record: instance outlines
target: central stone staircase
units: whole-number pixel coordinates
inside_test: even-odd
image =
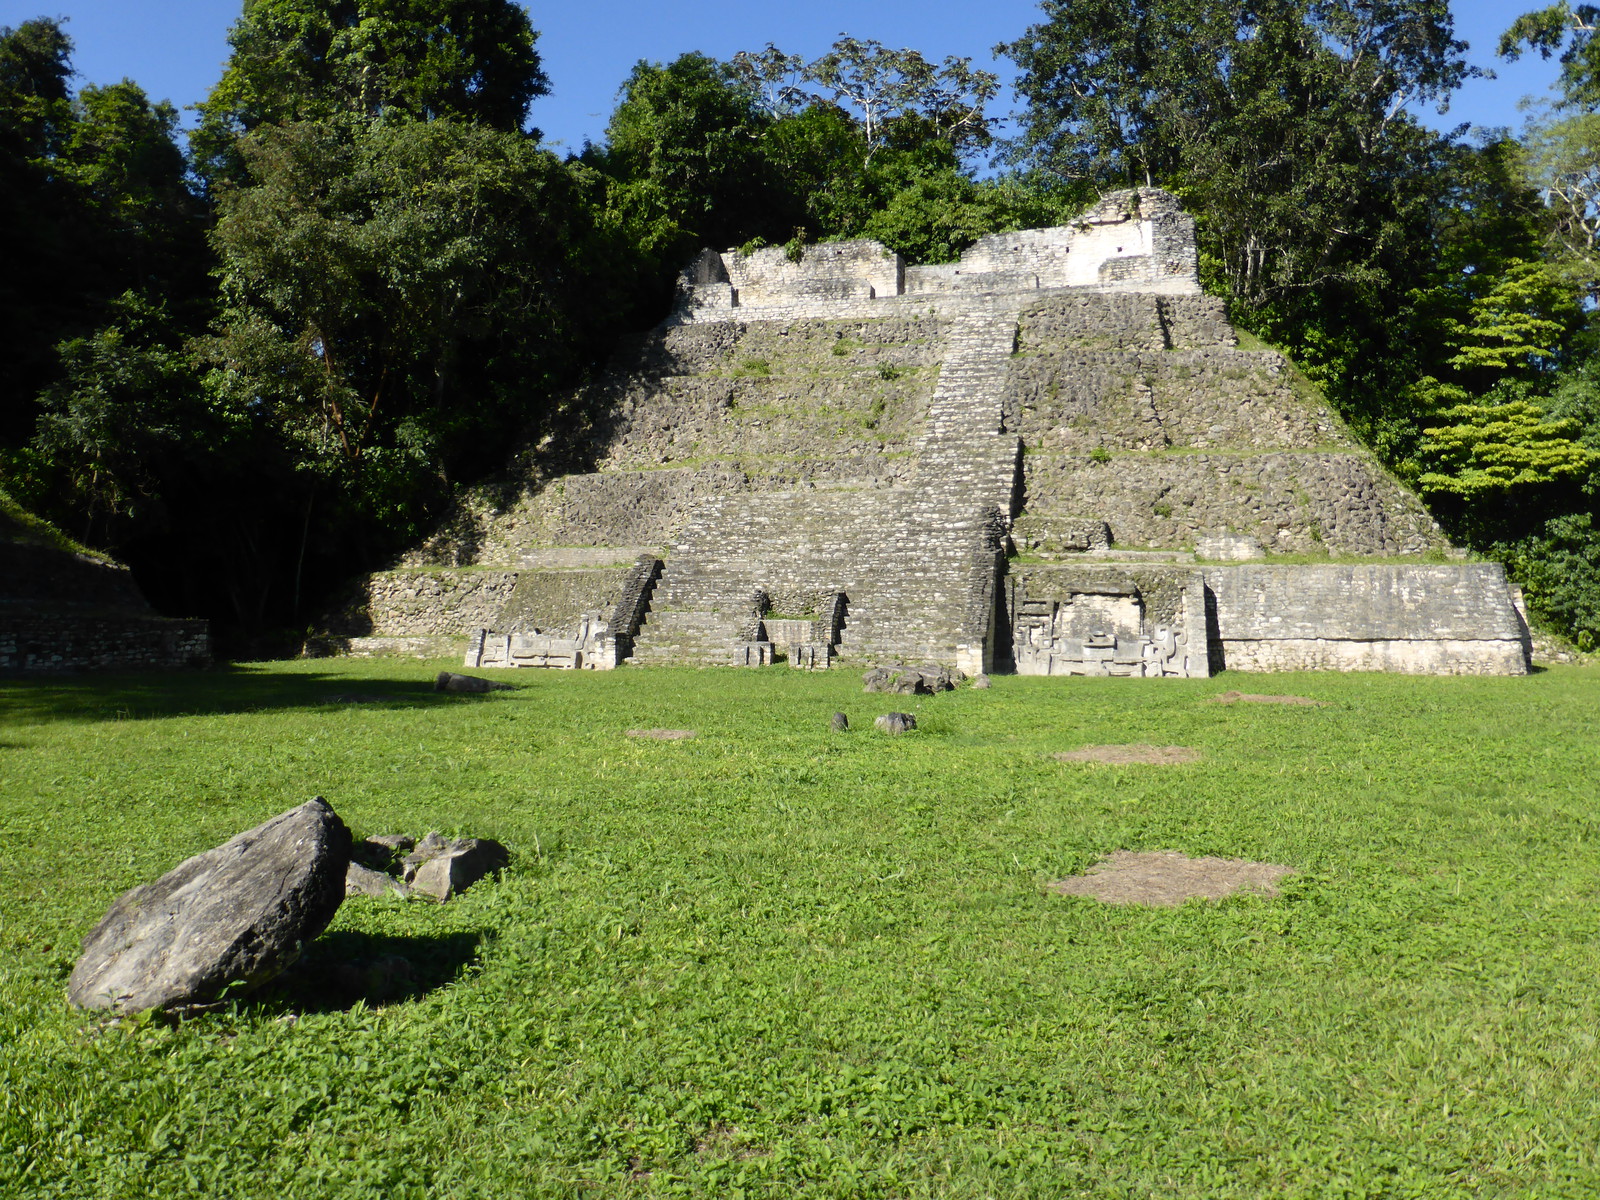
[[[671,551],[634,650],[637,662],[724,661],[735,643],[746,640],[754,617],[752,594],[775,578],[792,582],[815,594],[842,592],[848,597],[838,654],[852,659],[957,659],[959,647],[982,640],[988,613],[982,607],[995,573],[993,547],[1013,516],[1020,442],[1003,428],[1001,394],[1016,339],[1019,307],[1034,296],[972,296],[949,326],[938,383],[928,403],[908,483],[890,488],[814,487],[796,491],[723,496],[700,505]]]

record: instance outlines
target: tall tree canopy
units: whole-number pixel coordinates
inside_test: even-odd
[[[215,171],[235,161],[230,152],[237,138],[262,125],[356,115],[372,118],[391,113],[415,119],[450,117],[510,132],[524,128],[532,101],[549,90],[535,46],[537,36],[523,6],[504,0],[245,0],[244,11],[228,35],[232,51],[222,78],[200,108],[201,120],[193,142],[202,167]]]

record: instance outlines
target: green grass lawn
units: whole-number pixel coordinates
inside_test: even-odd
[[[858,672],[682,670],[518,673],[519,692],[438,697],[428,689],[439,663],[314,661],[180,675],[13,681],[0,686],[0,1196],[72,1197],[991,1196],[1593,1197],[1600,1193],[1600,670],[1559,667],[1523,680],[1311,675],[1172,681],[996,678],[993,690],[917,698],[862,695]],[[177,1023],[75,1014],[63,999],[78,943],[118,893],[317,793],[358,833],[440,831],[496,837],[513,849],[512,868],[444,906],[351,899],[291,978],[228,1011]],[[1044,886],[1121,847],[1252,858],[1296,867],[1282,894],[1146,910],[1047,894]],[[329,963],[387,954],[413,962],[421,994],[353,1000],[327,983]],[[1064,764],[1049,755],[1089,743],[1193,745],[1205,758],[1183,767]],[[1325,707],[1216,706],[1207,699],[1229,688],[1315,696]],[[920,729],[897,740],[873,732],[872,716],[915,709]],[[695,728],[689,742],[627,739],[635,727]],[[384,705],[333,704],[346,692],[386,693]],[[849,733],[827,728],[835,708],[850,714]]]

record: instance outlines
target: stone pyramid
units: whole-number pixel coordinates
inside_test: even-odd
[[[1111,194],[1069,226],[985,237],[953,265],[911,266],[874,241],[701,255],[682,275],[678,304],[664,325],[621,346],[585,406],[601,414],[583,470],[529,469],[508,488],[480,490],[395,570],[370,577],[328,627],[332,646],[351,651],[460,652],[470,665],[793,664],[939,662],[973,672],[1197,676],[1223,669],[1369,669],[1455,673],[1525,672],[1528,631],[1500,566],[1462,561],[1413,495],[1389,475],[1279,353],[1241,348],[1220,301],[1199,293],[1193,222],[1164,191],[1147,189]]]

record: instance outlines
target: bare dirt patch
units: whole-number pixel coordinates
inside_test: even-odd
[[[693,730],[654,729],[631,729],[626,732],[629,737],[667,741],[689,739],[696,738],[697,732]]]
[[[1252,703],[1324,707],[1326,702],[1300,696],[1256,694],[1229,691],[1212,698],[1215,703],[1229,705],[1236,703]]]
[[[1082,874],[1047,884],[1047,890],[1055,894],[1088,896],[1110,904],[1157,906],[1176,906],[1191,898],[1217,900],[1240,891],[1267,896],[1278,895],[1277,880],[1294,873],[1294,868],[1266,863],[1214,857],[1190,858],[1177,851],[1139,852],[1118,850]]]
[[[1059,762],[1092,762],[1118,764],[1174,765],[1199,761],[1202,756],[1198,749],[1182,746],[1158,746],[1146,744],[1088,746],[1074,751],[1056,753],[1052,757]]]

